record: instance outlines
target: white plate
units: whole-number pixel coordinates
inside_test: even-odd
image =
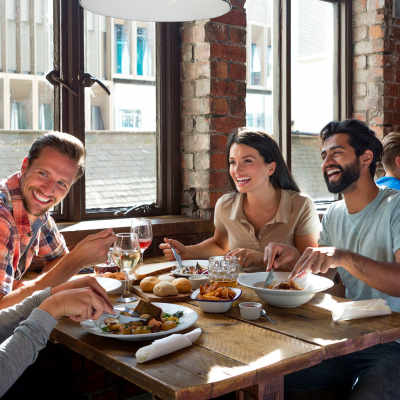
[[[182,260],[182,264],[184,267],[187,266],[194,266],[198,263],[199,265],[208,269],[209,264],[208,260]],[[188,277],[194,275],[198,275],[198,273],[190,274],[192,273],[182,273],[180,272],[176,261],[174,261],[175,265],[176,265],[176,269],[170,272],[174,275],[181,277]],[[206,276],[208,275],[206,274],[201,274]]]
[[[94,276],[95,278],[98,282],[104,289],[107,293],[116,293],[120,290],[122,286],[122,282],[118,280],[110,278],[98,276]],[[81,278],[84,276],[88,276],[86,275],[82,275],[78,274],[73,276],[70,280],[76,280]]]
[[[95,335],[129,341],[137,341],[150,340],[182,331],[192,326],[198,320],[198,314],[190,308],[176,304],[162,303],[152,303],[162,309],[164,313],[174,314],[179,311],[183,311],[183,315],[180,319],[180,323],[174,328],[167,331],[162,331],[153,333],[129,335],[114,334],[103,332],[100,327],[104,325],[103,320],[111,315],[105,314],[96,321],[89,320],[81,322],[81,326],[90,333]],[[127,307],[135,307],[136,303],[124,305]]]

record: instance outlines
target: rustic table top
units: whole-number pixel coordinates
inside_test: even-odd
[[[283,375],[318,364],[324,359],[357,351],[379,343],[390,341],[400,337],[400,314],[394,313],[388,316],[333,323],[330,311],[335,302],[344,300],[325,294],[317,294],[310,303],[294,309],[266,308],[275,323],[260,321],[241,321],[237,304],[226,314],[210,314],[204,313],[192,303],[178,303],[193,308],[198,312],[199,318],[194,327],[201,327],[203,333],[193,346],[143,364],[137,364],[134,355],[137,350],[150,342],[126,342],[115,339],[96,336],[85,332],[79,325],[67,319],[60,321],[52,335],[52,340],[63,344],[118,375],[163,399],[186,399],[190,398],[203,399],[211,398],[230,392],[275,381],[278,377],[283,386]],[[240,301],[256,300],[256,295],[249,289],[244,288]]]

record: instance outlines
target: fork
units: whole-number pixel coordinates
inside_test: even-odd
[[[182,274],[183,268],[181,256],[178,253],[175,248],[170,245],[170,247],[178,264],[179,270]]]
[[[272,268],[267,274],[263,285],[264,288],[268,288],[266,287],[272,282],[274,277]]]

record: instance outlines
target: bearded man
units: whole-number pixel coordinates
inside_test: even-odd
[[[382,155],[382,145],[373,132],[362,122],[353,119],[340,122],[332,121],[321,130],[322,150],[322,169],[328,189],[334,193],[342,193],[343,199],[332,204],[323,219],[319,247],[315,248],[307,248],[301,256],[296,249],[282,244],[273,243],[264,249],[268,269],[279,269],[286,265],[292,265],[291,277],[295,277],[310,271],[314,273],[338,272],[346,290],[346,298],[353,300],[377,298],[385,299],[393,311],[400,311],[400,195],[398,191],[377,187],[374,181],[376,166]],[[400,343],[393,342],[375,346],[356,353],[327,360],[314,367],[288,375],[285,379],[285,388],[288,398],[293,393],[308,391],[313,388],[318,390],[341,387],[346,392],[346,398],[353,400],[388,399],[400,399],[400,371],[398,367],[400,360]]]
[[[114,240],[114,233],[109,229],[87,237],[79,243],[69,253],[63,238],[48,211],[61,202],[68,193],[71,187],[84,173],[85,151],[81,141],[69,134],[57,132],[51,132],[37,138],[32,145],[27,156],[23,160],[21,170],[0,183],[0,308],[4,308],[18,303],[37,290],[60,285],[85,266],[104,261],[110,246]],[[46,272],[33,282],[22,284],[21,279],[33,262],[41,264]]]

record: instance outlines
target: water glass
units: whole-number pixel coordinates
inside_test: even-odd
[[[240,271],[240,264],[238,258],[234,256],[214,256],[209,258],[208,273],[210,281],[218,282],[224,286],[233,287],[237,287],[237,278]]]

